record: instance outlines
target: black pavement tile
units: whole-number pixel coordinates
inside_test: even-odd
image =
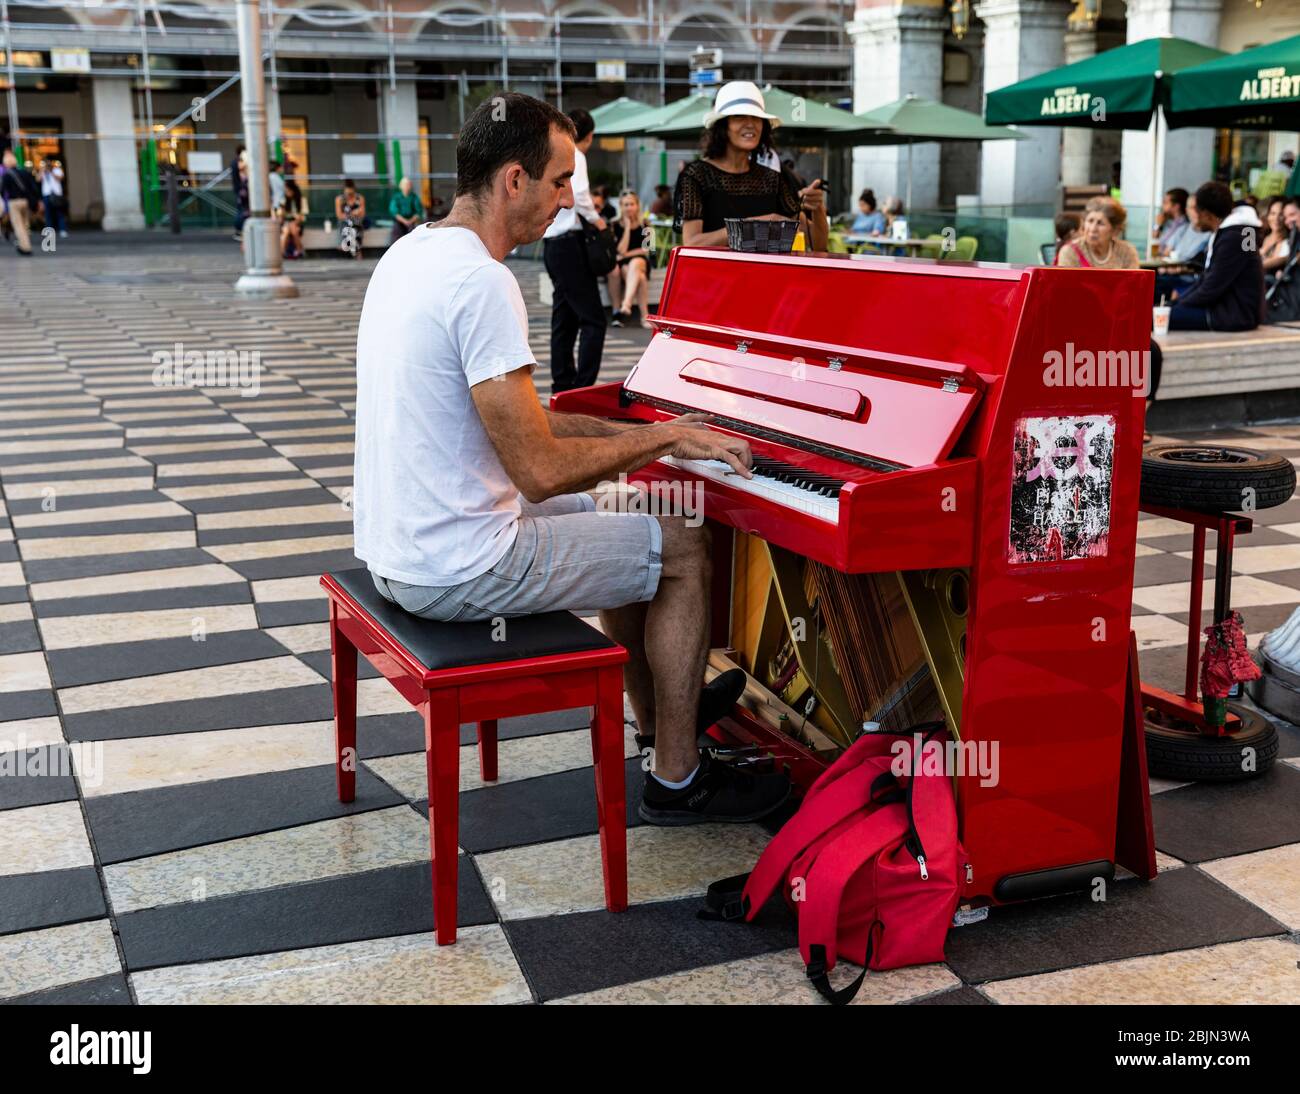
[[[503,923],[519,964],[539,998],[545,1001],[786,949],[796,944],[794,921],[783,902],[772,900],[751,924],[700,920],[697,915],[704,902],[700,897],[651,904],[632,905],[627,911],[615,914],[603,910],[523,920],[508,920]]]
[[[1141,680],[1144,684],[1152,684],[1180,695],[1183,693],[1187,651],[1184,645],[1168,646],[1145,650],[1140,650],[1138,655]]]
[[[356,796],[352,804],[338,802],[334,766],[326,765],[86,798],[86,812],[99,858],[105,865],[403,804],[405,800],[362,765],[357,771]]]
[[[56,451],[12,453],[0,456],[0,468],[4,469],[6,481],[10,479],[10,472],[22,474],[23,465],[40,465],[60,463],[70,463],[82,460],[128,457],[134,454],[120,445],[115,447],[107,444],[104,448]]]
[[[337,503],[339,499],[333,494],[319,487],[309,479],[301,488],[270,493],[235,494],[222,497],[186,500],[179,503],[197,514],[239,511]]]
[[[1236,609],[1241,613],[1246,634],[1271,631],[1286,621],[1298,606],[1296,600],[1286,603],[1263,605],[1252,605]],[[1203,605],[1202,618],[1202,626],[1208,626],[1212,622],[1213,598],[1207,598],[1208,602]],[[1184,611],[1164,614],[1184,625],[1188,622],[1191,613]]]
[[[230,563],[229,567],[250,580],[255,580],[321,574],[338,570],[358,568],[361,564],[349,547],[307,554],[281,556]]]
[[[36,539],[61,538],[72,536],[119,535],[130,534],[147,534],[178,531],[194,531],[195,518],[190,514],[176,516],[138,519],[124,519],[107,522],[93,522],[20,528],[15,531],[19,543]]]
[[[257,604],[255,610],[260,627],[267,628],[327,621],[329,617],[328,601],[322,591],[322,597],[308,600],[283,601]]]
[[[332,679],[331,651],[326,650],[307,652],[296,656],[327,679]],[[363,656],[358,656],[358,679],[366,679],[377,678],[382,674]]]
[[[68,687],[102,682],[284,656],[284,647],[260,630],[211,632],[201,642],[185,637],[108,644],[49,651],[47,655],[52,679],[56,687]],[[255,675],[258,668],[250,663],[249,674]]]
[[[71,754],[64,744],[53,744],[39,747],[0,752],[0,810],[4,810],[76,800],[77,792]],[[0,748],[20,743],[15,740],[6,740],[5,726],[0,722]]]
[[[593,768],[587,767],[468,791],[460,793],[459,843],[465,851],[476,854],[507,848],[593,834],[599,831]],[[630,828],[642,824],[637,812],[645,783],[640,756],[625,760],[626,825]],[[425,799],[414,804],[427,819],[429,804]]]
[[[5,483],[47,482],[57,488],[59,482],[65,480],[105,480],[117,478],[144,478],[153,475],[153,467],[146,462],[138,466],[68,469],[53,472],[5,471]],[[119,455],[132,455],[119,452]]]
[[[947,948],[947,964],[967,983],[1002,979],[1283,933],[1283,925],[1197,869],[1187,867],[1166,871],[1151,882],[1129,881],[1110,883],[1105,901],[1094,901],[1087,893],[994,908],[987,920],[950,932]]]
[[[351,534],[352,527],[349,519],[315,524],[216,529],[200,530],[198,536],[200,547],[237,543],[258,542],[272,540],[287,540]]]
[[[75,494],[66,496],[58,493],[57,483],[50,483],[54,492],[54,509],[47,509],[46,499],[41,497],[12,500],[7,503],[12,516],[45,512],[59,512],[80,511],[129,505],[171,503],[171,499],[154,490],[144,490],[104,494]]]
[[[290,950],[431,931],[433,926],[431,864],[422,862],[271,889],[135,911],[118,916],[117,923],[128,970],[132,970]],[[458,874],[458,926],[495,923],[495,911],[470,860],[461,855]]]
[[[8,562],[21,561],[16,542],[6,542],[0,543],[0,562]]]
[[[30,582],[40,582],[99,576],[194,565],[213,564],[219,560],[198,548],[176,548],[178,549],[112,554],[93,553],[69,558],[26,561],[23,567]]]
[[[37,651],[41,648],[40,636],[33,620],[18,620],[0,624],[0,654],[8,654]]]
[[[1190,581],[1191,565],[1190,560],[1168,553],[1144,556],[1135,559],[1134,588]],[[1214,568],[1212,564],[1207,563],[1204,577],[1209,578],[1214,577]]]
[[[934,994],[916,1000],[912,1000],[910,1005],[995,1005],[992,1001],[975,989],[968,986],[963,986]]]
[[[424,727],[422,717],[413,710],[408,713],[367,716],[357,719],[357,744],[358,756],[363,760],[371,758],[424,751]]]
[[[28,600],[27,587],[24,585],[10,586],[0,587],[0,604],[4,604],[22,602]]]
[[[1261,580],[1282,585],[1295,589],[1300,589],[1300,570],[1284,570],[1251,575]],[[1296,605],[1291,605],[1293,611]]]
[[[248,584],[242,580],[217,585],[181,586],[99,596],[84,596],[36,600],[34,604],[34,611],[39,618],[154,610],[172,608],[185,608],[249,603],[253,600]]]
[[[1151,800],[1157,848],[1186,862],[1201,862],[1300,842],[1300,771],[1286,764],[1277,764],[1259,777],[1228,783],[1198,783],[1157,794]]]
[[[81,867],[15,875],[0,876],[0,935],[49,927],[105,917],[107,912],[99,879],[94,866]]]
[[[252,483],[284,480],[296,473],[290,469],[244,472],[226,472],[219,474],[201,474],[169,475],[160,477],[158,481],[159,488],[190,486],[224,485],[232,483]],[[267,457],[259,455],[259,460]],[[6,473],[6,481],[10,477]]]
[[[168,464],[217,463],[225,461],[270,458],[279,455],[274,449],[264,443],[194,451],[187,445],[185,450],[162,453],[147,453],[143,456],[163,468]],[[193,448],[200,449],[218,438],[209,438],[196,443]],[[152,442],[144,441],[135,441],[134,446],[146,447]],[[224,437],[219,441],[226,441],[246,438]],[[162,439],[151,443],[172,443]],[[159,485],[170,485],[160,478]]]
[[[5,721],[48,716],[58,714],[52,691],[47,689],[36,689],[27,691],[0,693],[0,729]]]
[[[65,735],[69,741],[107,740],[219,729],[228,729],[327,720],[334,718],[330,685],[322,684],[251,692],[241,694],[81,713],[64,716]]]
[[[119,973],[1,1000],[0,1005],[44,1005],[67,1006],[107,1005],[131,1005],[131,997],[125,977]]]

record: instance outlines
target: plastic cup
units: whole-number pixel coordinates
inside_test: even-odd
[[[1157,306],[1153,306],[1153,333],[1158,336],[1162,336],[1167,334],[1169,330],[1169,326],[1171,309],[1169,306]]]

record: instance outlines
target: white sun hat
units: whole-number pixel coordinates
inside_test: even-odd
[[[774,128],[780,124],[780,118],[776,115],[766,112],[763,94],[756,84],[748,81],[732,81],[720,88],[715,98],[713,110],[706,114],[704,118],[705,129],[711,126],[719,119],[732,116],[750,116],[769,120]]]

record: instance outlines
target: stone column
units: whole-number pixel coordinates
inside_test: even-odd
[[[400,138],[401,174],[414,178],[419,171],[419,111],[417,97],[417,84],[412,81],[398,81],[394,90],[385,76],[383,81],[380,114],[381,130],[385,135],[385,151],[394,188],[399,180],[393,161],[393,141]],[[420,189],[417,181],[415,188],[418,194]]]
[[[100,186],[104,209],[102,228],[106,231],[140,230],[144,227],[130,79],[118,77],[92,76],[95,129],[99,136],[96,142],[100,174]]]
[[[1157,36],[1174,36],[1217,47],[1222,0],[1128,0],[1127,38],[1130,43]],[[1154,170],[1157,209],[1164,190],[1179,186],[1191,191],[1210,178],[1213,160],[1213,129],[1195,128],[1165,131],[1161,140],[1161,152]],[[1124,132],[1122,147],[1122,196],[1131,217],[1146,227],[1152,192],[1152,132]],[[1128,231],[1131,241],[1140,238],[1136,232]]]
[[[912,2],[900,6],[860,4],[846,29],[854,45],[854,112],[881,106],[911,94],[937,101],[942,97],[943,36],[949,15],[941,3]],[[880,203],[891,195],[906,199],[908,154],[907,146],[857,146],[853,152],[853,187],[851,207],[856,213],[856,196],[865,186],[874,190]],[[939,145],[931,143],[912,147],[912,204],[918,209],[935,208],[939,197]]]
[[[1065,62],[1064,45],[1067,18],[1072,6],[1070,0],[985,0],[975,6],[975,13],[985,24],[984,90],[989,92],[1061,66]],[[982,152],[981,195],[984,205],[1039,204],[1055,206],[1058,202],[1061,173],[1061,129],[1053,127],[1027,126],[1023,130],[1031,139],[1020,141],[985,141]]]
[[[1061,180],[1064,185],[1086,185],[1095,181],[1092,177],[1092,155],[1094,140],[1094,130],[1084,127],[1061,127]],[[1095,29],[1072,20],[1065,37],[1064,54],[1064,63],[1068,65],[1093,57],[1097,51],[1097,37]]]

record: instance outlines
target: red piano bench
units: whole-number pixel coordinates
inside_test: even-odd
[[[381,597],[366,568],[323,575],[321,582],[330,599],[330,626],[335,714],[337,787],[340,802],[355,799],[358,650],[363,654],[424,717],[435,932],[438,945],[455,942],[456,930],[460,724],[477,722],[481,776],[486,782],[497,779],[497,720],[502,718],[584,706],[593,706],[592,735],[599,831],[607,909],[620,912],[627,908],[627,885],[622,668],[628,652],[574,615],[564,612],[477,623],[445,623],[417,618]]]

